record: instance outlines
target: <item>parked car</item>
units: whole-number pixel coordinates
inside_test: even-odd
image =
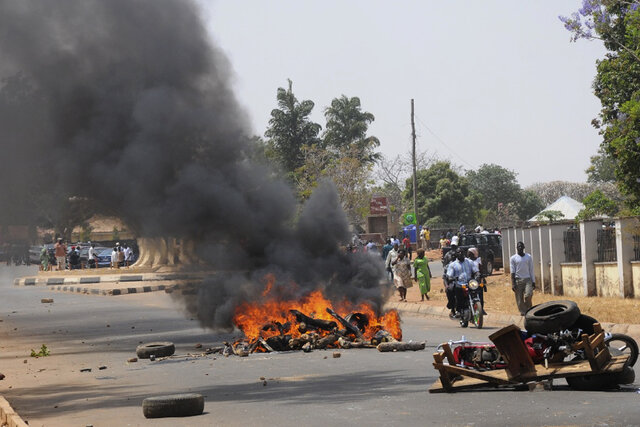
[[[488,276],[492,274],[494,269],[498,269],[503,268],[502,239],[501,235],[497,233],[470,233],[461,235],[459,242],[459,247],[466,251],[472,247],[477,248],[478,253],[482,260],[482,273]],[[442,258],[451,249],[449,246],[442,249]]]
[[[40,262],[40,256],[42,248],[42,246],[40,245],[34,245],[29,248],[29,261],[34,264],[39,264]]]
[[[102,250],[96,252],[98,267],[110,267],[111,265],[111,254],[113,250],[112,248],[102,248]]]

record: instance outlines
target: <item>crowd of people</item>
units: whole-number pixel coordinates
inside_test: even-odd
[[[382,255],[389,278],[394,284],[399,293],[400,301],[406,301],[407,289],[413,286],[414,281],[419,285],[422,301],[429,300],[431,272],[429,267],[424,248],[418,248],[416,252],[416,258],[412,261],[411,243],[407,236],[401,242],[393,235],[382,248]]]
[[[47,245],[43,245],[40,255],[41,271],[50,271],[55,267],[57,271],[82,269],[87,268],[98,268],[98,250],[95,243],[88,242],[87,244],[78,243],[69,248],[62,238],[58,238],[51,252],[47,247]],[[118,241],[111,252],[110,263],[110,267],[114,268],[127,267],[132,265],[134,257],[133,249],[126,243],[122,247]],[[81,251],[88,246],[85,261]]]
[[[440,249],[451,246],[454,242],[457,246],[459,237],[467,232],[466,226],[463,224],[461,224],[457,232],[450,228],[446,232],[442,232],[440,236],[439,243],[439,247]],[[481,224],[480,224],[474,228],[472,232],[483,234],[487,234],[494,233],[499,234],[501,233],[499,228],[487,229]]]

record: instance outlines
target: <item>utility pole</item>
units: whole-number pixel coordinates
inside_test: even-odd
[[[417,212],[417,191],[416,168],[416,138],[414,116],[414,101],[415,100],[411,99],[411,116],[412,138],[412,155],[413,177],[413,204],[414,216],[416,224],[416,244],[418,244],[418,224],[419,224]]]

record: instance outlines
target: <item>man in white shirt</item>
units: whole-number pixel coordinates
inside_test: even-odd
[[[524,316],[525,312],[532,306],[532,297],[535,286],[535,277],[532,258],[530,254],[524,252],[525,246],[521,241],[517,243],[517,253],[510,258],[512,289],[514,291],[517,305],[521,315]]]
[[[125,260],[125,264],[128,268],[132,263],[133,257],[133,252],[131,248],[130,248],[128,244],[125,244],[124,254]]]
[[[88,264],[89,268],[97,268],[96,260],[95,255],[95,244],[91,242],[88,252]]]

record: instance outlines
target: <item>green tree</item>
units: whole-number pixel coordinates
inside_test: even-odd
[[[351,157],[355,158],[363,164],[373,164],[380,158],[380,154],[374,151],[381,143],[375,136],[367,136],[368,127],[375,119],[374,115],[361,109],[360,98],[343,96],[333,99],[330,106],[325,109],[326,126],[323,136],[323,146],[340,157],[345,151],[349,151]]]
[[[362,226],[365,218],[368,213],[371,194],[372,176],[372,165],[362,163],[355,154],[346,151],[342,157],[335,157],[328,151],[315,145],[303,149],[304,159],[304,164],[292,175],[297,189],[299,199],[304,200],[308,198],[322,179],[330,179],[336,187],[343,208],[351,224]]]
[[[438,223],[465,223],[470,224],[476,221],[478,212],[481,207],[481,200],[479,195],[473,191],[467,179],[454,171],[449,162],[437,162],[428,168],[417,171],[416,177],[417,181],[417,202],[418,218],[420,222],[430,225]],[[411,183],[411,179],[407,179],[404,194],[404,198],[407,206],[411,206],[413,195],[413,187]]]
[[[515,204],[515,208],[518,216],[521,220],[526,221],[534,215],[541,211],[546,205],[545,204],[537,193],[529,190],[524,190],[519,193],[517,202]]]
[[[618,204],[613,200],[605,196],[603,192],[598,189],[590,194],[583,200],[584,208],[577,215],[576,219],[580,220],[593,218],[597,216],[615,216],[619,210]]]
[[[601,146],[597,153],[599,154],[590,157],[590,165],[585,171],[588,177],[586,182],[593,183],[602,183],[615,182],[615,161]]]
[[[545,223],[552,223],[561,219],[565,216],[564,215],[561,211],[555,210],[546,210],[544,211],[539,213],[536,217],[537,220],[542,222]]]
[[[471,170],[466,173],[466,176],[472,189],[481,195],[484,208],[490,210],[496,210],[499,203],[505,204],[509,203],[516,202],[520,199],[521,188],[516,179],[516,173],[512,171],[495,164],[483,164],[476,170]]]
[[[640,214],[640,2],[627,0],[585,0],[581,9],[570,17],[560,17],[567,29],[572,32],[572,41],[582,38],[602,40],[607,51],[604,59],[597,61],[597,74],[594,81],[594,92],[601,102],[602,107],[598,120],[594,120],[594,125],[599,128],[603,137],[602,146],[604,150],[614,161],[614,168],[616,180],[621,193],[627,197],[626,204]]]
[[[288,89],[278,88],[277,93],[277,100],[279,108],[272,110],[268,128],[265,133],[269,146],[267,150],[280,164],[286,173],[291,174],[303,165],[304,161],[303,147],[308,147],[319,142],[318,136],[321,129],[320,125],[311,121],[309,117],[314,107],[314,103],[310,100],[298,101],[292,90],[292,81],[288,79]]]

